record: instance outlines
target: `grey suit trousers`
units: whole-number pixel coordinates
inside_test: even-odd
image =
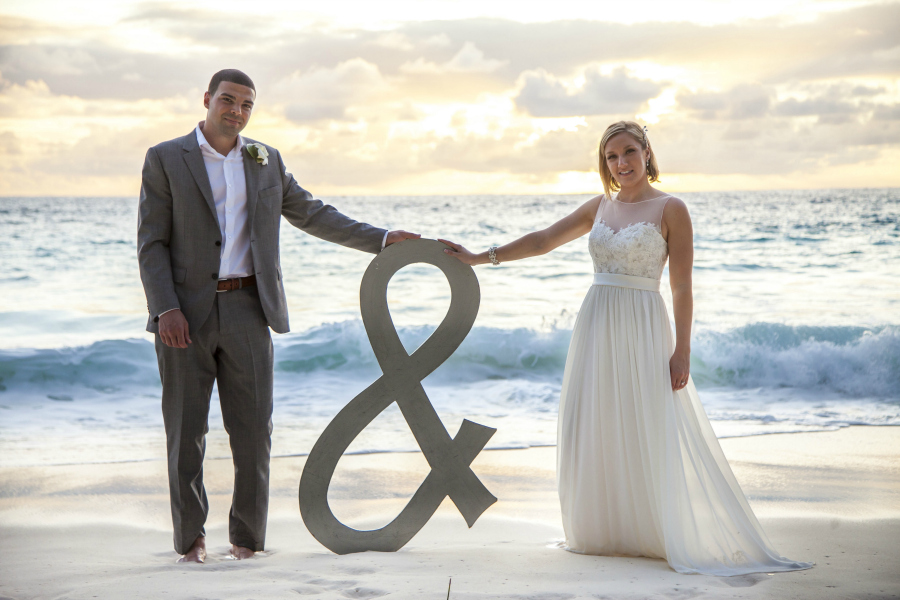
[[[233,498],[229,519],[230,542],[257,551],[264,549],[268,502],[269,463],[271,446],[273,400],[273,344],[256,286],[217,294],[210,315],[198,331],[189,331],[192,342],[186,349],[168,347],[156,336],[156,347],[162,384],[162,405],[167,441],[169,486],[176,552],[185,554],[197,537],[205,534],[204,526],[208,511],[208,503],[203,481],[203,462],[212,387],[217,382],[224,424],[230,440],[235,473]]]

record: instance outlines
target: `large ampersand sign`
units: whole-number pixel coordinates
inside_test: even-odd
[[[426,524],[446,496],[450,497],[470,527],[496,499],[469,467],[496,430],[464,419],[455,438],[450,437],[421,385],[421,381],[447,359],[463,341],[474,323],[480,302],[479,286],[473,268],[442,252],[446,245],[434,240],[408,240],[388,247],[371,262],[363,278],[360,293],[362,320],[383,375],[344,407],[328,425],[310,452],[301,477],[299,489],[299,507],[305,525],[318,541],[337,554],[367,551],[398,551]],[[358,434],[393,402],[397,403],[432,470],[397,517],[382,529],[361,531],[350,528],[337,519],[328,505],[327,491],[338,461]],[[447,315],[433,334],[411,356],[404,349],[390,316],[386,293],[390,278],[402,268],[413,263],[426,263],[438,267],[448,279],[451,290],[451,302]]]

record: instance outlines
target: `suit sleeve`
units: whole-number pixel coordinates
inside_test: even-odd
[[[383,244],[387,231],[365,223],[360,223],[341,213],[333,207],[315,198],[298,184],[292,175],[288,173],[279,152],[273,151],[282,177],[283,198],[282,203],[282,215],[294,226],[316,237],[354,249],[376,254],[383,250]]]
[[[139,202],[137,240],[137,251],[140,274],[147,300],[148,309],[154,321],[158,321],[159,315],[173,309],[180,308],[174,285],[169,247],[172,230],[172,222],[173,200],[168,180],[155,149],[151,148],[147,153],[142,172],[142,183]]]

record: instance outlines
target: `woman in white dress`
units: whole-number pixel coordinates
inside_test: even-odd
[[[595,271],[593,283],[576,318],[562,385],[558,432],[558,485],[567,550],[580,553],[664,558],[676,572],[727,575],[807,569],[813,565],[786,559],[774,551],[730,469],[689,376],[692,293],[693,232],[688,210],[683,201],[652,187],[660,174],[645,130],[633,122],[620,121],[610,126],[601,138],[599,167],[605,191],[553,225],[477,255],[450,241],[446,252],[471,265],[506,262],[544,254],[587,233]],[[667,258],[674,306],[675,337],[658,287]]]

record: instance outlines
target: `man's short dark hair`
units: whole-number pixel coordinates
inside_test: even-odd
[[[239,70],[235,69],[224,69],[214,74],[209,84],[208,91],[211,96],[213,96],[221,82],[230,82],[248,87],[255,91],[255,86],[252,80],[246,74]]]

